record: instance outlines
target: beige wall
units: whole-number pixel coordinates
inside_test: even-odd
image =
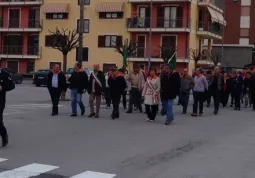
[[[84,62],[83,65],[85,67],[91,67],[95,64],[100,64],[101,68],[103,65],[103,63],[113,63],[122,66],[122,59],[120,55],[115,52],[113,48],[98,48],[98,35],[121,35],[123,39],[129,38],[129,34],[126,30],[126,18],[130,17],[131,9],[130,4],[126,3],[125,5],[124,18],[122,19],[99,19],[98,14],[95,10],[97,4],[101,2],[106,2],[106,0],[92,0],[90,5],[85,7],[85,19],[90,19],[90,31],[88,34],[84,34],[84,46],[89,47],[89,58],[88,62]],[[41,17],[43,20],[43,30],[40,34],[40,46],[42,46],[42,52],[41,59],[37,60],[35,66],[36,70],[43,68],[49,68],[49,62],[62,62],[62,56],[61,52],[51,48],[45,47],[45,35],[49,34],[48,30],[50,29],[54,30],[56,27],[63,28],[76,29],[77,24],[77,20],[79,17],[79,7],[77,4],[77,0],[61,0],[61,3],[69,3],[69,15],[68,19],[60,20],[46,20],[45,14],[41,8]],[[76,58],[76,51],[75,49],[69,53],[68,56],[67,68],[72,67],[75,62]],[[59,4],[59,0],[44,0],[44,4],[58,2]],[[122,0],[111,0],[108,2],[122,2]]]

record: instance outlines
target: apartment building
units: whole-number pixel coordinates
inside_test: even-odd
[[[194,66],[194,61],[190,60],[190,49],[197,50],[201,50],[204,39],[207,39],[207,49],[211,49],[212,39],[222,39],[222,28],[226,23],[222,15],[223,10],[216,6],[213,1],[205,0],[192,1],[190,0],[182,1],[184,0],[152,0],[152,12],[151,9],[151,3],[146,0],[128,0],[131,5],[131,18],[128,18],[127,29],[131,34],[131,39],[139,42],[139,47],[136,55],[129,60],[141,64],[146,70],[148,61],[148,57],[151,53],[152,66],[159,68],[162,63],[162,55],[166,56],[164,53],[172,53],[176,52],[169,49],[175,48],[177,53],[177,70],[181,70],[185,68],[192,70]],[[202,65],[211,65],[211,61],[206,60],[198,62]],[[151,38],[152,42],[152,48],[150,52],[149,51],[150,28],[152,32]],[[150,16],[152,16],[152,24],[150,24]]]
[[[255,40],[255,0],[215,0],[215,4],[216,3],[225,10],[225,14],[227,25],[225,28],[225,32],[223,37],[223,41],[219,40],[214,41],[213,50],[216,54],[222,54],[222,42],[223,44],[223,58],[221,62],[223,66],[231,68],[241,68],[248,64],[252,64],[252,49],[254,48]],[[255,63],[255,55],[253,55],[254,61]]]
[[[42,0],[0,0],[0,67],[6,67],[11,68],[14,72],[27,73],[34,71],[35,61],[39,59],[41,53],[41,49],[39,45],[39,33],[42,29],[42,22],[40,18],[40,7],[42,4]]]
[[[121,0],[110,0],[109,2],[106,0],[84,0],[85,7],[84,12],[85,16],[84,21],[84,44],[82,60],[83,58],[83,66],[91,68],[95,64],[100,64],[101,70],[107,71],[112,65],[122,66],[122,56],[115,51],[116,45],[129,38],[129,34],[126,30],[126,23],[125,19],[129,16],[130,9],[128,4],[126,4]],[[42,47],[41,59],[36,61],[36,69],[47,68],[51,68],[55,64],[59,64],[62,66],[63,57],[60,51],[51,48],[51,44],[54,40],[54,36],[49,33],[49,30],[55,30],[57,26],[60,30],[62,28],[71,30],[78,29],[80,11],[79,0],[44,0],[40,15],[43,21],[43,29],[40,35],[39,40]],[[78,49],[73,49],[68,55],[67,68],[72,67],[78,58]]]

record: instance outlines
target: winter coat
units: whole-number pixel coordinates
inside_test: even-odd
[[[114,75],[109,76],[108,81],[111,96],[118,96],[122,95],[126,88],[126,82],[124,76],[120,74],[115,75],[117,76],[112,76]]]
[[[95,82],[93,77],[91,73],[91,75],[89,81],[88,93],[91,94],[91,93],[93,89],[93,83],[95,83],[95,91],[92,92],[95,92],[96,95],[101,95],[104,91],[106,83],[105,78],[105,76],[103,72],[102,71],[98,71],[96,75],[100,82],[101,82],[102,86],[102,87],[96,82]]]
[[[138,90],[142,92],[145,81],[145,77],[143,72],[140,72],[136,74],[134,73],[130,73],[129,75],[129,79],[131,87],[132,88],[138,88]],[[137,78],[138,80],[138,85],[136,86],[134,86],[134,82]]]
[[[223,79],[223,86],[222,93],[226,94],[230,94],[232,89],[231,86],[232,88],[231,79],[229,78],[225,79],[227,80]]]
[[[70,89],[76,89],[78,93],[83,93],[84,88],[85,89],[88,89],[88,77],[86,72],[82,69],[79,69],[81,70],[77,72],[73,72],[71,76],[68,80],[70,83]]]
[[[66,91],[67,87],[66,79],[64,73],[62,72],[61,71],[58,75],[58,87],[59,91]],[[52,89],[52,79],[54,74],[52,73],[54,72],[50,72],[48,75],[47,87],[49,90]]]
[[[158,105],[160,102],[160,87],[161,89],[160,78],[156,76],[154,78],[148,77],[144,86],[143,90],[142,95],[144,98],[144,104],[149,105]],[[149,87],[151,86],[152,88]]]
[[[187,94],[191,92],[190,91],[192,88],[194,84],[194,79],[190,76],[183,76],[181,80],[181,87],[180,92]]]
[[[251,83],[251,79],[245,78],[244,77],[243,84],[243,94],[246,94],[250,92]]]
[[[181,81],[180,76],[178,72],[174,72],[170,74],[164,74],[161,78],[161,99],[164,100],[171,100],[175,99],[178,95],[180,90]]]
[[[219,75],[214,75],[213,78],[212,86],[210,87],[212,87],[212,91],[213,93],[220,92],[222,91],[223,87],[224,79],[222,74],[217,74]]]
[[[234,94],[238,94],[242,93],[243,87],[243,77],[240,75],[237,76],[237,77],[233,79],[233,92]]]

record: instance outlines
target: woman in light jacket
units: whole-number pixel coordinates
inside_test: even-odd
[[[142,94],[142,97],[144,97],[144,101],[146,109],[147,117],[148,115],[148,120],[146,121],[154,122],[157,113],[159,102],[160,104],[160,78],[155,74],[157,73],[156,69],[150,69],[150,74],[145,83]]]

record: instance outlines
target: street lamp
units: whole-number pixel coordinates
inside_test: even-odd
[[[150,22],[149,37],[149,42],[148,57],[148,67],[149,71],[151,67],[151,52],[152,48],[151,50],[152,46],[152,17],[153,5],[153,1],[151,0],[150,5]]]
[[[80,14],[79,25],[79,29],[76,30],[79,30],[79,42],[78,57],[78,62],[81,63],[82,63],[83,51],[83,39],[84,23],[84,0],[79,0],[80,4]]]

